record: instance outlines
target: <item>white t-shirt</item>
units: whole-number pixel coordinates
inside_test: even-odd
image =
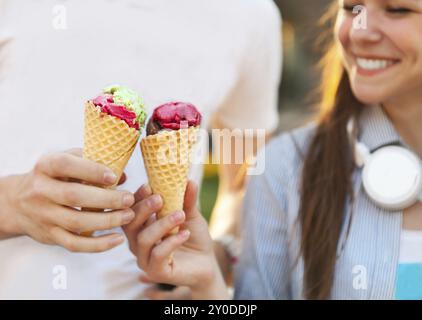
[[[400,247],[399,264],[422,264],[422,230],[412,230],[402,229],[401,234],[400,243]]]
[[[79,0],[0,0],[0,44],[5,43],[0,49],[0,176],[30,171],[41,154],[83,146],[83,109],[84,101],[97,95],[104,86],[117,83],[130,87],[140,93],[144,100],[149,114],[156,105],[173,100],[187,101],[196,105],[203,115],[203,127],[207,127],[210,117],[214,115],[229,128],[248,128],[274,130],[278,123],[276,104],[281,65],[281,18],[272,0],[93,0],[89,1]],[[96,298],[129,299],[142,297],[142,286],[136,281],[140,272],[126,244],[102,254],[76,254],[59,247],[41,245],[26,236],[0,241],[0,298]],[[140,150],[137,148],[126,170],[128,180],[121,188],[134,191],[146,181]],[[64,266],[67,273],[67,290],[55,290],[54,283]],[[199,182],[201,177],[201,166],[193,168],[192,177]]]

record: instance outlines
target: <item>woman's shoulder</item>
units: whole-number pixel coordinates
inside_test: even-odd
[[[270,199],[275,199],[278,206],[286,213],[290,212],[295,213],[299,204],[299,198],[303,163],[306,156],[308,147],[316,129],[316,123],[310,123],[302,127],[280,134],[272,139],[265,147],[260,150],[257,157],[256,167],[260,169],[259,173],[250,178],[249,192],[261,194],[262,192],[266,192]],[[291,216],[293,221],[295,215]]]
[[[269,219],[279,219],[277,221],[284,223],[284,218],[288,219],[289,224],[293,222],[296,218],[300,202],[300,191],[303,163],[307,153],[308,146],[316,129],[316,123],[311,123],[297,129],[283,133],[275,137],[263,148],[259,151],[256,163],[256,168],[261,168],[255,175],[251,177],[249,182],[245,208],[249,210],[259,207],[261,211],[260,215],[264,215]]]

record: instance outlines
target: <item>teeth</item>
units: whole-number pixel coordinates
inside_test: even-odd
[[[357,63],[360,68],[367,70],[375,70],[384,69],[394,64],[394,60],[377,60],[371,59],[357,58]]]

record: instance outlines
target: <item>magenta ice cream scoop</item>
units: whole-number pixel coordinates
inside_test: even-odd
[[[181,102],[171,102],[162,105],[156,108],[153,113],[147,125],[147,135],[152,135],[157,133],[162,130],[179,130],[182,126],[187,124],[188,127],[197,126],[201,125],[202,116],[194,105],[189,103]]]

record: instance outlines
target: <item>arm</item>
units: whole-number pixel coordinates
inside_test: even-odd
[[[16,189],[16,185],[21,177],[19,176],[9,176],[5,177],[1,177],[0,180],[0,240],[9,238],[14,237],[20,234],[20,233],[16,219],[16,215],[6,214],[11,212],[11,206],[12,198],[10,195],[10,190]]]

